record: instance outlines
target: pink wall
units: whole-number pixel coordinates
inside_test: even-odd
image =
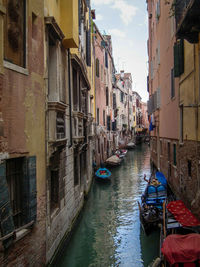
[[[101,64],[103,67],[103,79],[105,79],[104,74],[104,65],[105,67],[104,58],[104,49],[101,48],[101,42],[102,38],[101,38],[99,33],[97,30],[97,38],[95,41],[95,57],[99,59],[99,77],[96,76],[96,70],[95,73],[95,78],[96,96],[96,109],[99,108],[99,121],[100,125],[103,125],[103,110],[107,111],[106,110],[106,97],[104,81],[101,81]],[[105,119],[106,121],[106,118]]]
[[[149,128],[148,113],[147,112],[147,103],[141,102],[142,117],[142,122],[144,126],[144,128],[150,129]]]
[[[173,27],[173,21],[174,17],[170,15],[170,8],[171,4],[166,5],[164,1],[160,1],[161,8],[160,11],[160,16],[158,20],[156,18],[156,3],[159,1],[154,1],[152,5],[151,4],[152,1],[148,1],[149,19],[149,63],[153,60],[154,64],[154,76],[152,81],[150,78],[150,95],[158,89],[156,88],[160,88],[161,104],[160,111],[155,113],[157,124],[155,124],[159,126],[160,137],[164,137],[169,138],[178,139],[179,135],[179,129],[178,120],[179,116],[178,101],[178,84],[175,78],[175,97],[171,100],[171,70],[174,64],[173,51],[173,45],[175,41],[175,37]],[[158,47],[160,47],[160,64],[158,64]],[[151,66],[149,66],[149,74],[151,71]],[[155,135],[155,130],[152,134]],[[172,3],[172,0],[169,1]],[[151,10],[151,6],[153,9]]]

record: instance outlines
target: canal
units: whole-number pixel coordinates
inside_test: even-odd
[[[62,249],[63,253],[59,255],[59,259],[54,266],[64,267],[93,267],[110,266],[143,267],[147,267],[158,254],[158,231],[146,237],[140,225],[138,205],[137,203],[145,187],[146,183],[143,179],[144,172],[150,176],[150,153],[148,145],[143,144],[128,152],[124,161],[121,166],[111,169],[112,173],[112,178],[110,183],[102,183],[94,180],[92,187],[79,221],[75,229],[68,245]]]

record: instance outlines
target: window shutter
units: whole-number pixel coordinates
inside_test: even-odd
[[[86,60],[87,66],[91,66],[91,37],[90,30],[86,32]]]
[[[182,38],[179,43],[179,55],[180,65],[180,69],[179,73],[180,75],[184,73],[184,41]]]
[[[10,201],[9,194],[6,177],[6,165],[7,164],[3,163],[1,164],[0,165],[0,227],[1,235],[4,236],[8,235],[8,234],[13,232],[15,228],[14,225],[13,219],[11,206]],[[10,239],[4,241],[4,247],[8,247],[12,242],[12,239],[14,238],[8,238]]]
[[[174,77],[179,77],[179,47],[178,43],[175,43],[174,46]]]
[[[37,211],[37,200],[36,181],[36,157],[34,156],[30,156],[32,157],[25,158],[24,166],[24,170],[23,193],[23,214],[24,224],[26,224],[32,221],[36,221]]]
[[[113,93],[113,109],[116,109],[116,95],[117,94]]]
[[[108,68],[108,54],[105,50],[105,67]]]
[[[107,130],[110,131],[110,116],[107,116]]]
[[[160,88],[158,88],[157,91],[157,108],[160,108]]]
[[[174,77],[179,77],[184,71],[184,41],[182,38],[179,42],[175,43],[174,48]]]

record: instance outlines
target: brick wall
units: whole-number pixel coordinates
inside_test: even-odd
[[[184,145],[179,145],[178,140],[166,139],[160,139],[162,143],[162,151],[160,157],[160,169],[164,174],[167,179],[170,186],[172,190],[177,196],[179,198],[183,200],[189,209],[200,219],[200,142],[190,141],[184,141]],[[156,138],[152,138],[151,143],[151,159],[153,164],[158,168],[158,164],[157,151],[158,150],[157,145]],[[174,156],[173,145],[176,144],[176,165],[174,165]],[[192,162],[191,163],[191,177],[189,174],[188,165],[188,161]],[[170,145],[170,154],[168,147],[168,142]]]

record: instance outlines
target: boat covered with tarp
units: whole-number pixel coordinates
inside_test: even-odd
[[[163,255],[171,267],[172,266],[182,266],[193,267],[200,266],[200,234],[194,233],[193,233],[185,235],[175,234],[168,235],[164,241],[161,250]]]
[[[200,266],[200,222],[190,210],[186,206],[182,200],[174,200],[167,203],[165,211],[165,216],[163,216],[163,222],[161,232],[161,256],[160,256],[164,266],[168,266],[179,267],[179,266],[186,267],[193,267]]]
[[[110,157],[106,160],[105,164],[106,162],[106,165],[111,166],[116,166],[120,165],[120,164],[122,160],[122,159],[117,156],[118,155],[114,155]]]
[[[109,180],[111,175],[111,172],[106,168],[99,168],[96,172],[95,174],[98,179],[105,180]]]

